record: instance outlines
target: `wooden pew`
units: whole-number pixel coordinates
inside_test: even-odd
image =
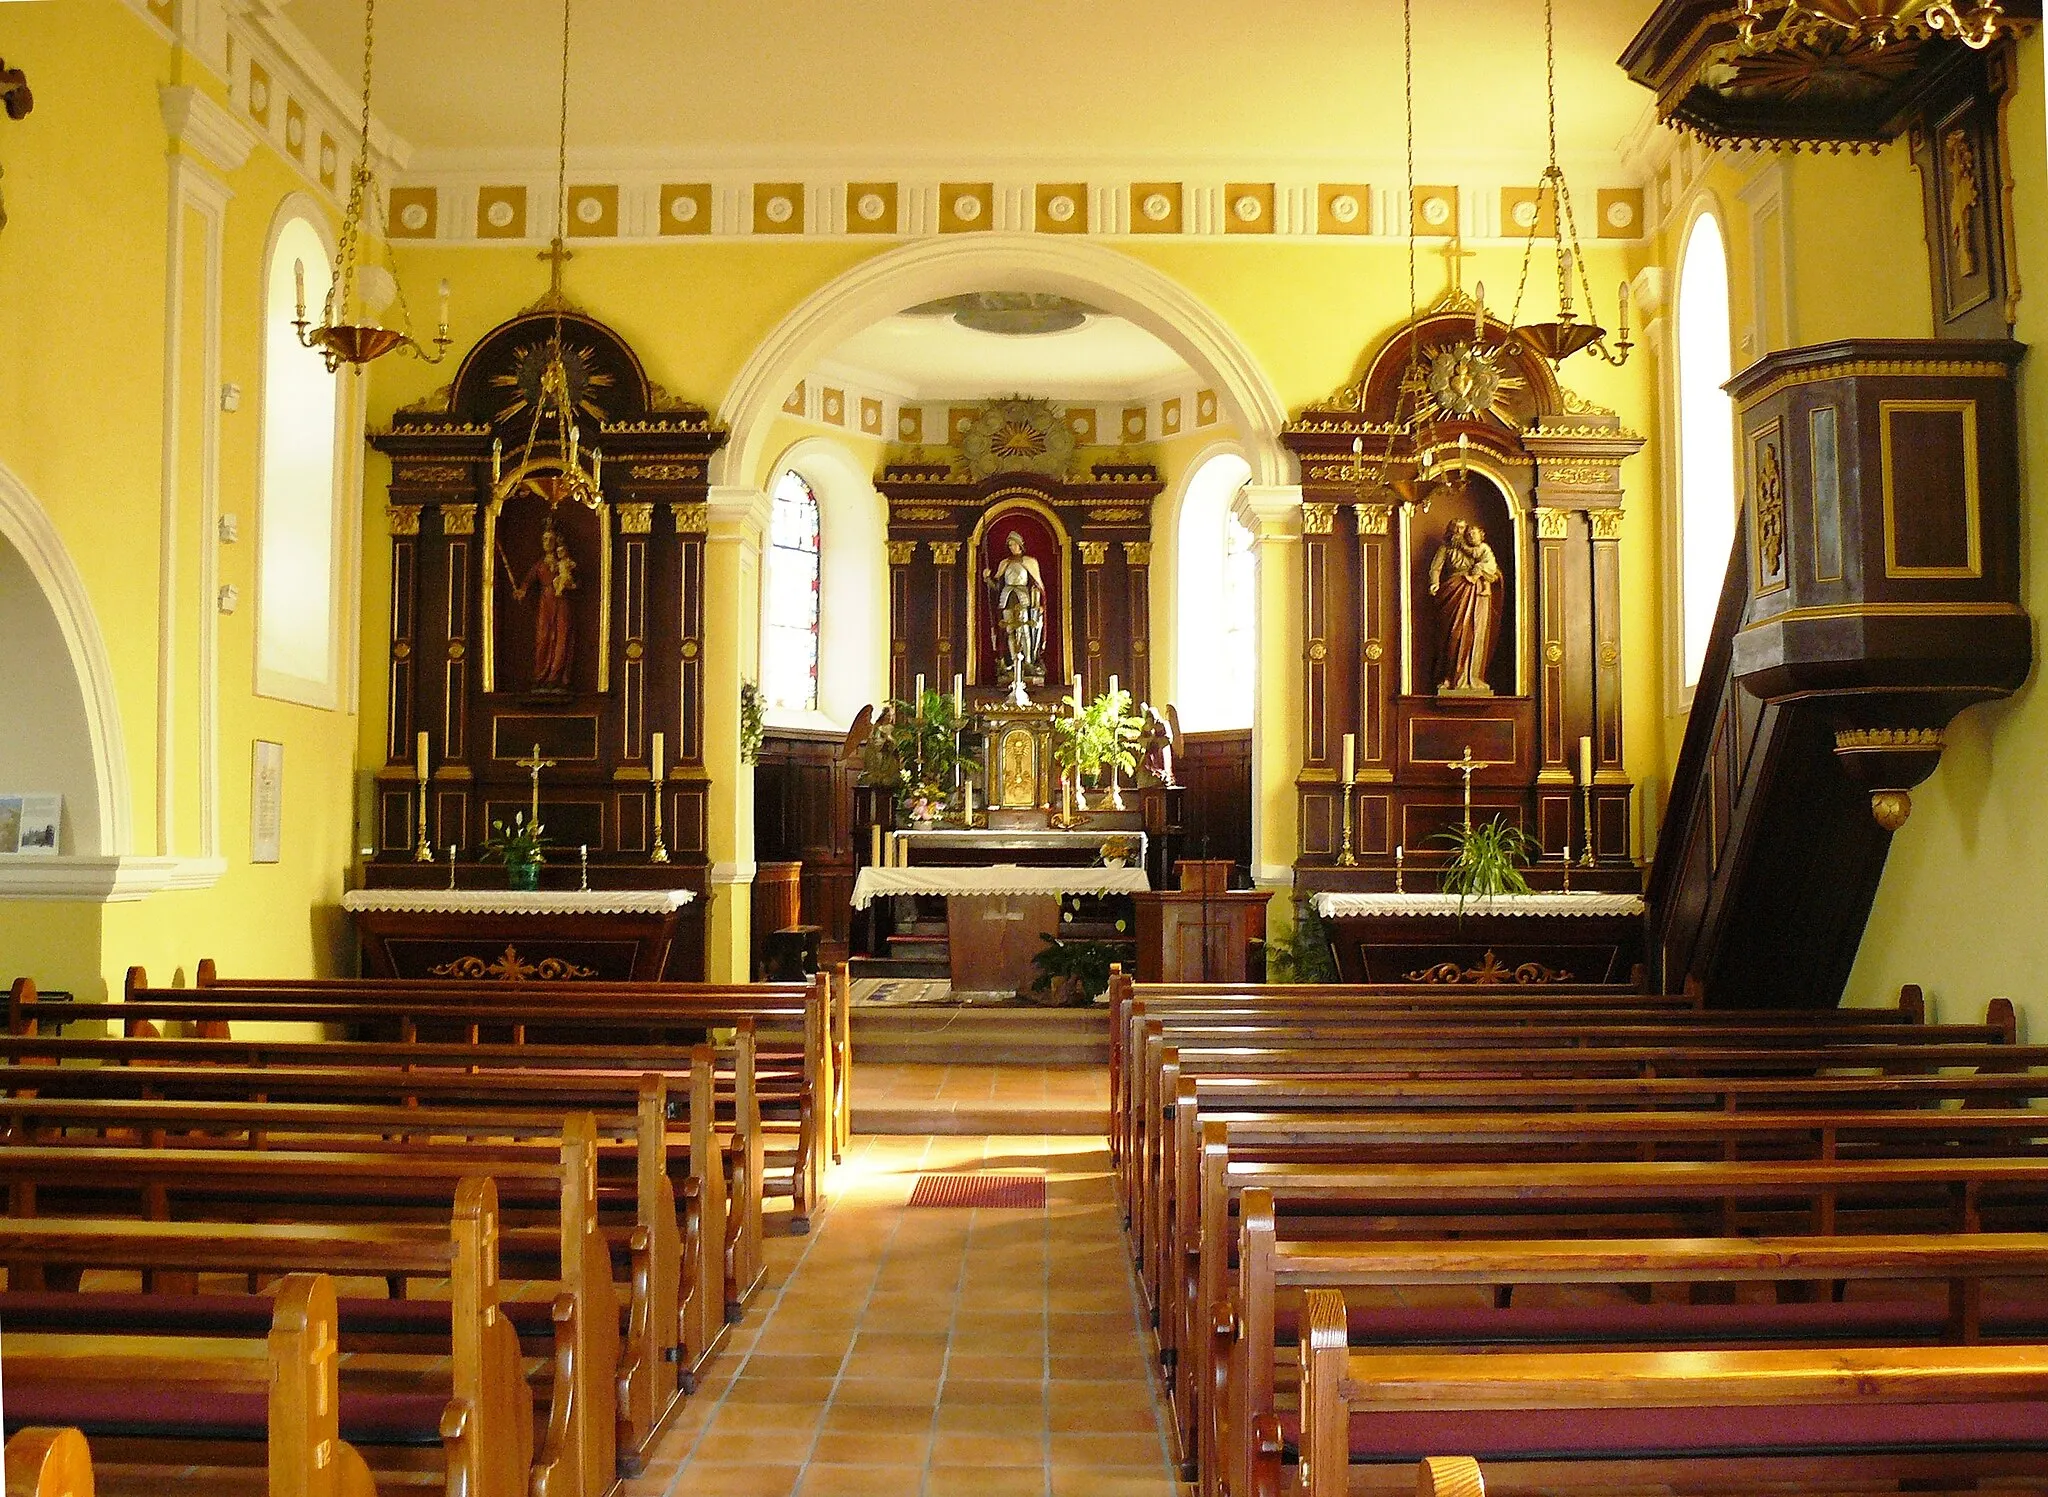
[[[1350,1497],[1355,1460],[1405,1464],[1416,1459],[1415,1439],[1440,1439],[1453,1426],[1480,1456],[1540,1454],[1538,1481],[1549,1487],[1570,1484],[1576,1465],[1634,1484],[1683,1480],[1688,1466],[1705,1466],[1724,1484],[1730,1472],[1776,1480],[1969,1481],[1975,1473],[2042,1472],[2048,1439],[2039,1406],[2048,1395],[2048,1346],[1865,1347],[1814,1349],[1374,1354],[1347,1348],[1343,1296],[1320,1288],[1307,1294],[1302,1342],[1301,1491],[1304,1497]],[[1277,1429],[1259,1444],[1254,1497],[1277,1497],[1282,1472]],[[1372,1415],[1362,1451],[1352,1419]],[[1787,1407],[1801,1410],[1796,1420],[1768,1416]]]
[[[1231,1263],[1242,1267],[1265,1253],[1260,1232],[1278,1244],[1319,1238],[1441,1242],[1448,1238],[1553,1238],[1573,1234],[1637,1238],[1809,1234],[1817,1237],[2000,1229],[2039,1223],[2048,1209],[2048,1159],[1876,1160],[1845,1162],[1679,1161],[1466,1165],[1231,1162],[1220,1147],[1205,1144],[1203,1212],[1197,1298],[1206,1315],[1201,1334],[1215,1337],[1201,1359],[1197,1437],[1244,1384],[1230,1385],[1229,1343],[1272,1344],[1265,1308],[1245,1298],[1245,1281],[1230,1295]]]
[[[710,1161],[723,1149],[731,1184],[726,1196],[727,1314],[750,1296],[762,1273],[761,1199],[765,1160],[756,1094],[752,1023],[744,1020],[736,1031],[730,1057],[713,1071],[713,1105],[704,1106],[696,1050],[634,1049],[628,1053],[570,1047],[375,1044],[352,1041],[185,1039],[50,1039],[0,1035],[0,1087],[19,1095],[90,1097],[341,1100],[419,1106],[457,1102],[531,1108],[553,1113],[634,1105],[641,1072],[660,1076],[668,1086],[667,1115],[691,1130],[670,1143],[671,1171],[688,1180],[703,1157],[702,1209],[713,1210]]]
[[[556,1358],[555,1372],[568,1381],[552,1389],[550,1426],[575,1459],[559,1493],[600,1497],[616,1473],[619,1425],[631,1408],[630,1389],[654,1387],[661,1371],[620,1357],[619,1315],[608,1248],[598,1226],[594,1122],[586,1115],[568,1118],[557,1159],[401,1147],[382,1151],[291,1151],[288,1156],[266,1149],[154,1149],[107,1145],[15,1145],[0,1150],[0,1182],[7,1186],[13,1227],[34,1216],[62,1224],[49,1208],[84,1203],[72,1216],[104,1217],[108,1204],[130,1203],[145,1219],[234,1223],[251,1216],[358,1227],[366,1214],[382,1222],[437,1217],[458,1197],[481,1166],[489,1169],[493,1213],[504,1197],[507,1216],[543,1223],[532,1230],[500,1225],[490,1233],[501,1252],[550,1265],[573,1331],[575,1356]],[[517,1353],[517,1337],[507,1317],[491,1310],[498,1332]],[[554,1320],[559,1345],[566,1321],[559,1307]],[[635,1308],[633,1324],[649,1324],[646,1311]],[[9,1284],[24,1283],[22,1273],[10,1265]],[[633,1290],[645,1290],[645,1274],[635,1274]]]
[[[319,1274],[291,1274],[278,1287],[269,1331],[262,1341],[245,1338],[179,1338],[171,1345],[153,1338],[0,1333],[0,1361],[4,1361],[10,1400],[37,1383],[95,1387],[145,1385],[153,1380],[172,1380],[199,1397],[261,1397],[267,1405],[263,1425],[251,1435],[267,1444],[267,1497],[376,1497],[375,1485],[360,1454],[339,1436],[339,1384],[335,1347],[335,1302],[331,1280]],[[16,1492],[15,1440],[7,1449],[8,1493]],[[202,1493],[217,1490],[217,1481],[203,1474],[190,1485]],[[157,1478],[171,1491],[183,1485],[167,1470]],[[22,1456],[32,1456],[42,1439],[28,1437]],[[60,1442],[51,1440],[38,1474]],[[14,1439],[31,1436],[25,1428]]]
[[[7,1440],[4,1453],[6,1497],[94,1497],[94,1478],[89,1446],[83,1435],[74,1427],[24,1427]]]
[[[828,1110],[833,1092],[825,983],[822,977],[808,989],[791,988],[792,1001],[747,1001],[582,997],[583,984],[465,984],[453,986],[364,983],[359,998],[328,991],[315,998],[212,995],[209,991],[147,988],[139,969],[130,969],[130,995],[117,1006],[40,998],[26,978],[16,981],[10,996],[10,1033],[25,1034],[78,1022],[120,1022],[132,1035],[138,1026],[180,1021],[202,1027],[294,1022],[328,1026],[338,1032],[360,1025],[387,1031],[400,1044],[442,1040],[475,1045],[490,1031],[502,1031],[511,1045],[527,1045],[529,1028],[543,1035],[574,1036],[575,1043],[546,1045],[566,1068],[578,1068],[599,1051],[697,1042],[713,1029],[788,1020],[802,1026],[802,1044],[786,1069],[758,1063],[755,1096],[765,1121],[782,1118],[795,1146],[780,1162],[788,1166],[793,1231],[808,1231],[810,1216],[823,1203],[825,1170],[835,1132]],[[389,995],[401,986],[430,989],[418,1000]],[[543,1064],[536,1042],[529,1063]]]
[[[822,972],[809,983],[750,984],[591,982],[581,981],[557,985],[581,998],[607,998],[634,1000],[652,994],[676,1000],[728,1004],[773,1001],[773,995],[802,995],[804,1002],[823,1004],[818,1027],[824,1041],[816,1067],[823,1077],[832,1123],[831,1162],[838,1163],[850,1134],[850,1095],[852,1060],[850,1029],[850,979],[848,965],[840,962],[830,972]],[[413,998],[433,992],[473,992],[480,986],[472,981],[392,982],[375,979],[240,979],[220,977],[215,960],[203,957],[195,966],[195,987],[223,992],[317,998],[325,994],[347,996],[373,986]],[[482,984],[485,991],[503,991],[505,984]]]
[[[677,1183],[668,1179],[663,1078],[638,1077],[638,1096],[607,1096],[607,1102],[638,1101],[634,1112],[589,1115],[597,1134],[598,1178],[629,1187],[630,1218],[611,1234],[625,1271],[626,1409],[621,1416],[622,1446],[637,1467],[682,1392],[690,1391],[723,1340],[732,1309],[722,1172],[702,1141],[693,1139],[692,1154],[712,1163],[679,1183],[690,1208],[679,1213]],[[237,1087],[202,1073],[200,1088],[231,1100],[138,1100],[128,1097],[16,1098],[0,1102],[0,1148],[23,1144],[173,1148],[247,1147],[283,1153],[296,1149],[374,1151],[414,1158],[423,1150],[485,1164],[508,1156],[515,1138],[529,1151],[559,1152],[566,1119],[562,1110],[483,1109],[374,1101],[418,1085],[414,1076],[351,1072],[348,1104],[239,1100],[247,1089],[290,1091],[267,1072]],[[81,1092],[103,1078],[116,1090],[126,1090],[133,1074],[116,1067],[66,1073]],[[10,1302],[0,1293],[0,1321]]]

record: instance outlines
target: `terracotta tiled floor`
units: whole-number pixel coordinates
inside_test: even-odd
[[[899,1131],[941,1126],[948,1116],[993,1117],[999,1121],[1014,1113],[1018,1128],[1052,1125],[1037,1120],[1036,1114],[1053,1113],[1086,1119],[1090,1133],[1106,1129],[1109,1103],[1107,1069],[1104,1065],[963,1064],[959,1065],[860,1063],[853,1069],[852,1102],[858,1124],[863,1115],[908,1120]],[[914,1119],[931,1114],[933,1121],[920,1125]]]
[[[810,1238],[772,1238],[768,1279],[710,1380],[679,1415],[645,1477],[625,1485],[624,1497],[1160,1497],[1175,1497],[1102,1138],[1025,1136],[859,1136],[832,1181],[831,1204]],[[918,1172],[977,1169],[1047,1174],[1049,1205],[1043,1210],[905,1209]]]

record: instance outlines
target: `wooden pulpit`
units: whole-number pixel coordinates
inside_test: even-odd
[[[1180,888],[1134,894],[1139,982],[1248,982],[1250,943],[1264,939],[1269,892],[1260,890],[1230,890],[1225,887],[1230,863],[1179,860]]]

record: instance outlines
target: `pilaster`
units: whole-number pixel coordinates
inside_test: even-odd
[[[1303,528],[1302,490],[1299,485],[1246,485],[1236,500],[1234,512],[1253,534],[1257,576],[1258,674],[1253,697],[1253,873],[1260,886],[1288,887],[1297,850],[1294,768],[1303,761],[1301,669],[1291,655],[1292,642],[1308,638],[1304,629],[1302,544]]]
[[[711,981],[746,981],[750,963],[750,904],[754,862],[753,770],[740,759],[740,685],[758,672],[761,589],[761,553],[771,511],[770,496],[755,487],[714,485],[707,494],[708,524],[705,565],[703,674],[705,718],[704,770],[709,779],[707,849],[711,864],[711,907],[707,923],[707,974]]]

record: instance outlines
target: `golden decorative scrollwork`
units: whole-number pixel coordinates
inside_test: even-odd
[[[1419,983],[1448,985],[1463,984],[1528,986],[1567,983],[1575,980],[1571,972],[1548,967],[1535,961],[1525,961],[1511,967],[1501,961],[1493,950],[1488,949],[1477,967],[1465,967],[1455,961],[1443,961],[1427,968],[1404,974],[1404,980]]]
[[[508,944],[501,958],[489,962],[470,954],[430,968],[430,976],[469,980],[495,979],[506,983],[535,979],[546,981],[593,979],[599,975],[595,969],[581,966],[563,958],[548,956],[531,963],[521,958],[513,945]]]
[[[892,518],[909,522],[930,522],[943,521],[949,518],[950,512],[944,505],[915,505],[898,508],[892,511]]]
[[[614,506],[618,512],[621,533],[628,535],[649,535],[652,531],[653,503],[641,501],[619,503]]]
[[[1120,507],[1098,507],[1087,512],[1090,522],[1109,524],[1121,524],[1141,522],[1148,517],[1146,509],[1135,507],[1124,506]]]
[[[1765,443],[1762,462],[1757,478],[1756,503],[1759,554],[1764,578],[1776,578],[1783,572],[1785,556],[1785,505],[1782,467],[1776,442]]]
[[[408,485],[433,485],[466,483],[473,477],[469,466],[461,464],[414,465],[400,465],[393,474],[393,484]]]
[[[691,463],[642,463],[629,467],[628,475],[631,479],[652,482],[683,482],[699,480],[703,477],[703,465]]]
[[[1365,659],[1370,662],[1377,662],[1383,659],[1385,654],[1385,647],[1381,641],[1376,639],[1366,641],[1363,648],[1363,654]]]
[[[1931,728],[1839,729],[1835,735],[1836,750],[1865,750],[1942,751],[1945,746],[1944,730]]]
[[[387,511],[389,532],[393,537],[416,536],[420,533],[421,505],[389,505]]]
[[[1619,469],[1617,464],[1593,460],[1563,460],[1543,463],[1541,467],[1542,476],[1546,482],[1575,487],[1616,487],[1619,482]]]
[[[1621,537],[1623,511],[1616,509],[1603,509],[1589,512],[1593,535],[1596,540],[1617,540]]]

